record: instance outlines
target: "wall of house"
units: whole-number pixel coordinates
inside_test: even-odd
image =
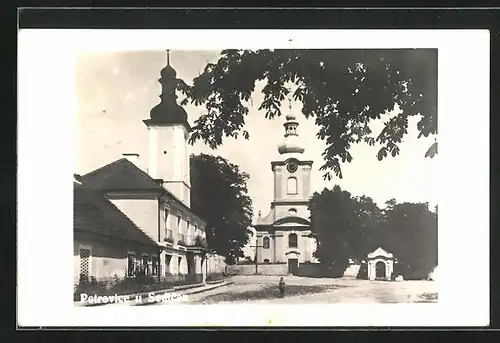
[[[188,269],[186,252],[178,251],[165,251],[162,255],[161,259],[162,269],[162,273],[164,276],[173,275],[188,275]]]
[[[114,278],[115,275],[123,278],[126,274],[128,262],[127,261],[128,252],[135,252],[137,259],[144,253],[158,255],[158,249],[151,246],[147,246],[131,242],[117,241],[111,239],[84,234],[75,233],[74,242],[74,281],[77,282],[80,274],[80,248],[90,248],[91,251],[89,276],[92,276],[99,280],[108,280]]]
[[[162,241],[161,233],[160,229],[160,238],[158,235],[159,208],[158,199],[111,199],[112,203],[120,209],[125,214],[144,232],[154,241]]]
[[[160,228],[161,226],[161,234],[160,239],[162,242],[167,235],[167,229],[172,231],[172,234],[175,244],[180,240],[180,234],[184,234],[186,243],[194,243],[196,236],[201,236],[202,238],[206,238],[205,228],[206,224],[194,214],[178,203],[174,201],[170,201],[162,207]],[[165,218],[164,213],[165,209],[169,215]]]

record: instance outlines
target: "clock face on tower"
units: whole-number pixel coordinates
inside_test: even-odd
[[[296,162],[294,161],[290,161],[287,165],[287,169],[289,173],[295,173],[297,171],[298,167]]]

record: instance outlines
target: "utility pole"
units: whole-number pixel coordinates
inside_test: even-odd
[[[249,247],[254,247],[255,249],[255,273],[257,276],[258,272],[258,248],[264,247],[260,245],[258,245],[258,240],[256,240],[256,245]]]

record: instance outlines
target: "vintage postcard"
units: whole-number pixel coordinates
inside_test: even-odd
[[[218,31],[216,35],[203,31],[27,31],[20,32],[20,150],[20,158],[35,158],[40,168],[50,168],[51,180],[60,184],[61,194],[48,191],[57,201],[43,200],[51,217],[62,216],[48,225],[29,226],[29,212],[20,212],[18,292],[19,325],[130,326],[390,326],[487,325],[489,309],[488,222],[480,218],[488,209],[486,192],[480,174],[487,180],[489,38],[488,31]],[[37,264],[36,242],[52,251],[52,263]],[[463,130],[469,130],[474,125],[479,149],[464,147]],[[27,168],[36,162],[20,162],[20,177],[24,182],[39,171]],[[53,140],[59,151],[29,150]],[[463,160],[475,159],[478,170],[464,172]],[[40,272],[47,287],[31,283]],[[464,185],[462,174],[475,185]],[[31,201],[21,192],[20,201]]]

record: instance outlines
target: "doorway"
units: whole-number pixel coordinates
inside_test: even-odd
[[[288,262],[288,272],[293,275],[296,275],[298,271],[298,259],[289,259]]]
[[[190,275],[194,274],[194,258],[192,254],[190,253],[189,252],[186,256],[187,264],[187,273]]]
[[[385,279],[386,277],[386,266],[384,262],[380,261],[376,263],[376,278],[379,279]]]

